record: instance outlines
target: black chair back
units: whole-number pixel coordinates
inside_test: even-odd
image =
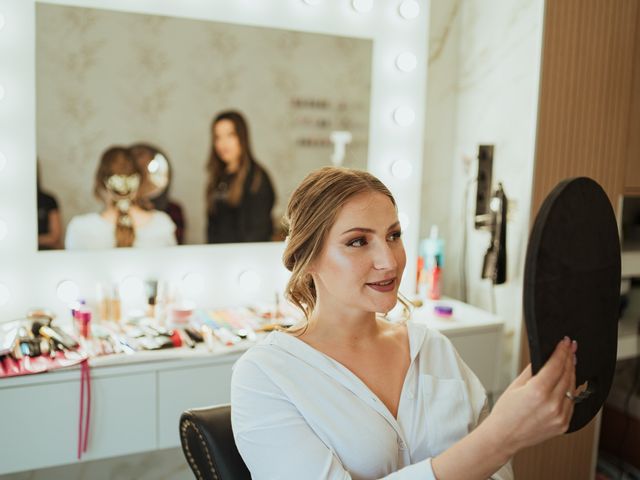
[[[180,435],[183,452],[196,478],[200,480],[250,480],[251,476],[235,445],[231,426],[230,405],[186,410],[180,417]]]

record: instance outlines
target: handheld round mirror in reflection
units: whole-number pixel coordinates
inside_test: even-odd
[[[169,187],[171,176],[170,164],[168,159],[164,153],[158,148],[152,145],[144,143],[138,143],[130,147],[131,154],[134,158],[137,165],[142,172],[142,179],[137,198],[142,201],[143,205],[147,202],[154,200],[166,193]]]
[[[557,185],[541,206],[530,235],[525,262],[523,303],[533,375],[537,373],[549,358],[560,340],[566,335],[578,342],[576,377],[575,407],[568,432],[576,431],[588,424],[600,410],[610,390],[616,365],[618,318],[619,314],[621,267],[620,245],[615,214],[606,194],[600,185],[590,178],[583,177],[566,180]]]
[[[169,183],[169,165],[165,156],[158,152],[147,165],[145,172],[145,179],[148,184],[146,185],[147,191],[147,198],[154,198],[163,192],[167,187]]]

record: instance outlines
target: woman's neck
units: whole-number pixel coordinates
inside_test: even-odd
[[[334,310],[317,305],[309,320],[309,326],[303,335],[316,342],[327,343],[341,347],[352,348],[368,344],[379,339],[381,333],[384,328],[373,312],[347,312],[343,309]]]
[[[228,174],[234,174],[238,172],[240,165],[240,158],[239,158],[232,160],[225,164],[225,172]]]

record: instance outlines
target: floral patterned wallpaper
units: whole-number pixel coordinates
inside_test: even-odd
[[[278,195],[273,218],[280,218],[289,195],[308,171],[330,163],[333,147],[329,139],[333,130],[349,130],[353,135],[343,165],[366,169],[367,155],[372,42],[368,40],[186,19],[44,4],[36,4],[37,146],[42,188],[58,198],[64,225],[75,215],[101,209],[92,193],[94,176],[101,153],[110,146],[145,142],[154,143],[167,153],[174,172],[170,197],[182,205],[187,220],[186,243],[205,243],[206,213],[204,194],[207,180],[205,167],[210,147],[210,122],[217,112],[230,108],[242,110],[249,121],[255,155],[271,174]]]

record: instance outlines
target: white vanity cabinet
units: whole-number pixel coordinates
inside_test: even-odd
[[[108,366],[104,365],[92,367],[90,428],[87,453],[82,455],[82,460],[92,460],[179,446],[180,442],[178,421],[181,412],[189,408],[229,402],[231,367],[241,352],[218,355],[206,353],[177,358],[182,352],[176,351],[169,354],[160,354],[161,359],[132,364]],[[77,462],[80,385],[80,370],[76,369],[34,375],[0,379],[0,474],[43,468]]]

